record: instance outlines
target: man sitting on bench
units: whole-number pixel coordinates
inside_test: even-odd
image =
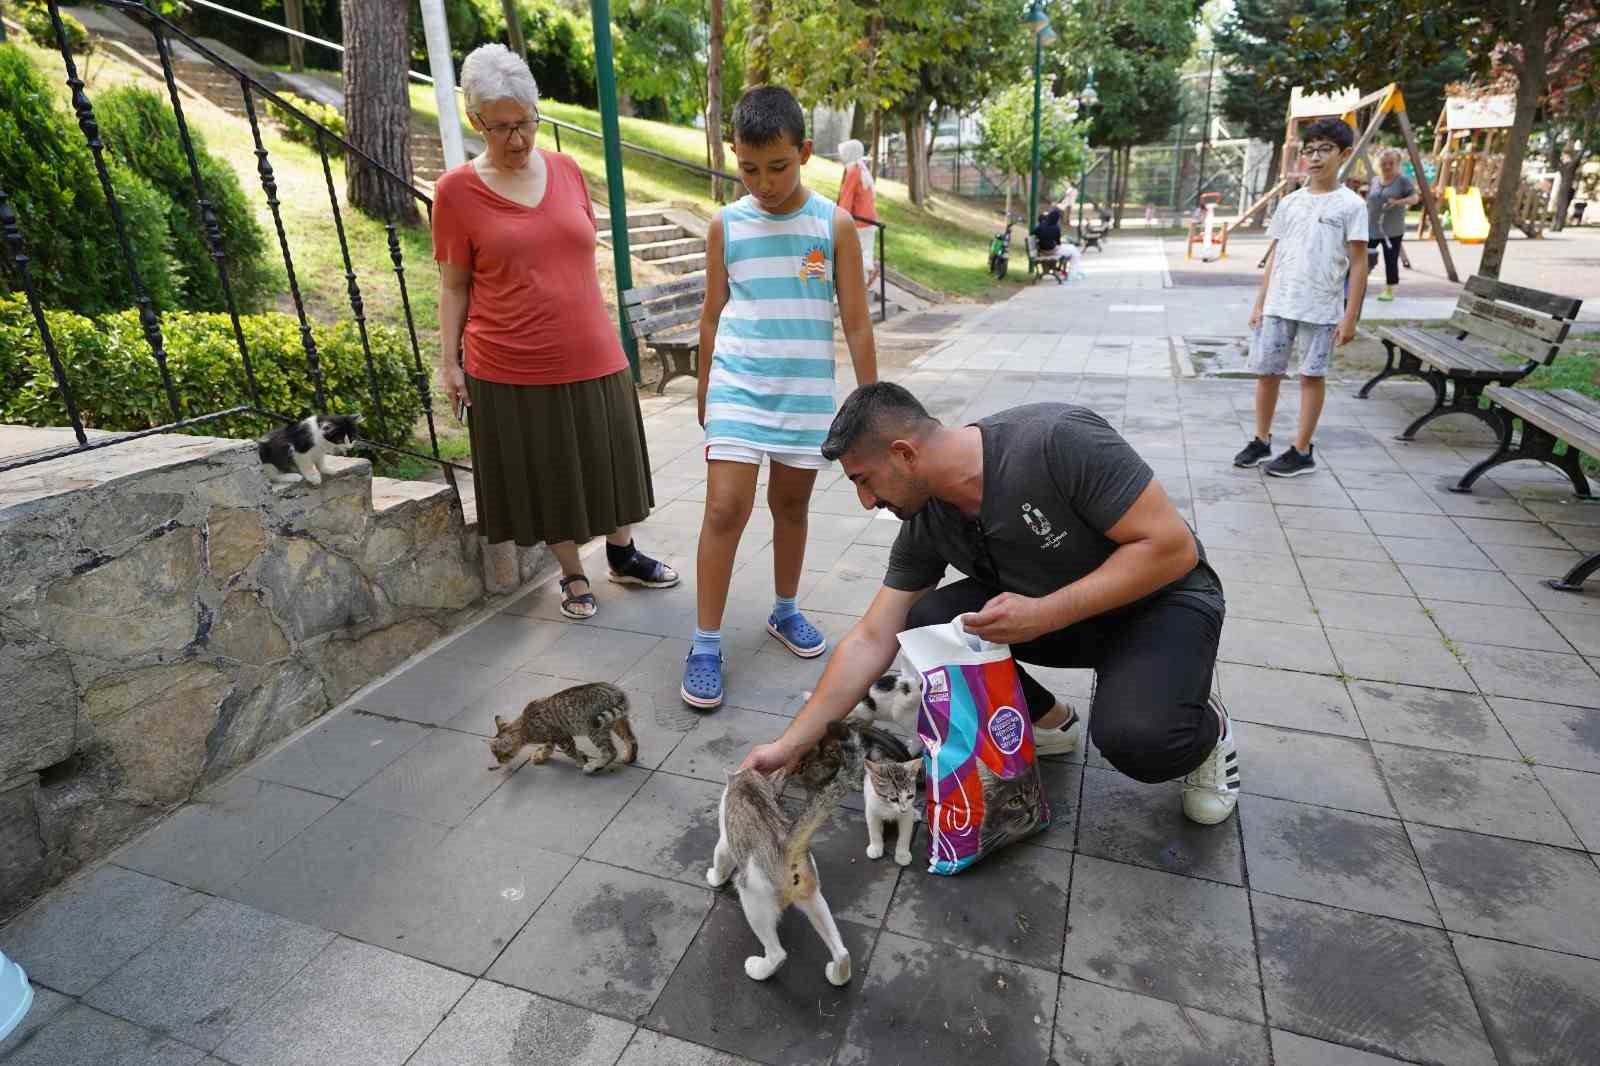
[[[1042,263],[1054,260],[1065,261],[1061,273],[1068,278],[1076,267],[1080,253],[1078,248],[1070,242],[1063,242],[1061,224],[1063,214],[1060,206],[1054,206],[1041,216],[1031,232],[1037,242],[1038,261]]]

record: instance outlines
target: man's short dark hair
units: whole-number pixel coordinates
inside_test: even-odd
[[[786,137],[797,149],[802,146],[806,138],[804,113],[795,97],[786,89],[776,86],[757,86],[743,92],[733,111],[732,121],[734,141],[755,147],[763,147]]]
[[[859,387],[849,395],[839,409],[821,449],[823,457],[834,462],[864,441],[874,440],[884,443],[914,436],[939,424],[914,395],[898,384],[881,381]]]
[[[1331,117],[1316,120],[1306,127],[1301,138],[1301,144],[1309,144],[1315,141],[1326,141],[1335,144],[1341,151],[1352,147],[1356,136],[1350,125],[1340,119]]]

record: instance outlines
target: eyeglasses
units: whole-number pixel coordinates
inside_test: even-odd
[[[1341,150],[1338,146],[1329,144],[1303,146],[1298,154],[1306,158],[1323,157],[1337,155]]]
[[[508,140],[512,134],[516,134],[526,141],[531,140],[541,120],[536,110],[533,117],[520,123],[511,124],[485,125],[481,126],[482,132],[491,137],[503,141]],[[482,122],[481,114],[478,121]]]

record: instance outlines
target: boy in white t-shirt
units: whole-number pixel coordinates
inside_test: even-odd
[[[1367,285],[1367,209],[1361,197],[1338,182],[1339,169],[1351,153],[1355,133],[1345,121],[1321,118],[1306,128],[1300,150],[1309,181],[1282,201],[1267,231],[1272,244],[1249,323],[1253,335],[1247,368],[1258,375],[1255,398],[1256,435],[1234,459],[1236,467],[1253,467],[1271,455],[1271,425],[1291,349],[1299,345],[1300,409],[1295,443],[1266,465],[1266,474],[1288,478],[1315,472],[1312,439],[1325,399],[1325,378],[1333,348],[1353,339]]]

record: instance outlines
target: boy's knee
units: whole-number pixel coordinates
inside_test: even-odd
[[[768,491],[768,506],[775,520],[793,525],[805,525],[808,519],[810,497],[808,493],[804,495]]]
[[[753,501],[732,496],[726,496],[718,498],[707,497],[703,521],[706,532],[716,534],[728,534],[741,532],[749,519],[753,506]]]

